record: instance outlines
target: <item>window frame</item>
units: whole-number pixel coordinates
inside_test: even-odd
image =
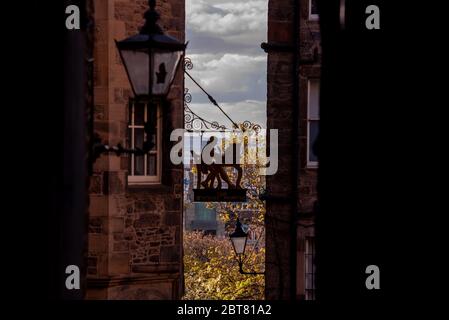
[[[311,108],[310,102],[311,90],[311,82],[314,81],[318,81],[318,116],[320,111],[319,108],[320,83],[320,78],[309,78],[307,81],[307,156],[306,154],[307,160],[307,168],[318,168],[319,161],[310,161],[311,138],[310,131],[310,123],[313,121],[317,121],[319,122],[320,120],[319,115],[317,118],[313,118],[309,115],[312,113],[310,112]]]
[[[312,11],[312,1],[314,0],[309,0],[308,3],[308,20],[313,21],[318,21],[319,19],[319,14],[313,14]]]
[[[315,242],[315,238],[309,236],[305,238],[304,264],[305,268],[304,271],[304,275],[305,287],[304,285],[305,299],[308,300],[315,300],[316,286],[316,268],[315,261],[316,251]],[[311,275],[312,288],[307,287],[309,283],[308,280],[308,276]],[[309,270],[309,259],[311,259],[311,264],[312,270]]]
[[[134,160],[135,154],[130,154],[130,164],[128,171],[127,181],[129,186],[154,185],[160,185],[162,182],[162,153],[163,155],[162,146],[162,108],[161,104],[157,102],[139,101],[131,100],[128,107],[133,109],[130,111],[131,119],[129,119],[127,126],[129,146],[130,148],[134,148],[135,138],[135,129],[143,129],[144,125],[134,125],[135,105],[139,103],[144,104],[144,122],[148,122],[148,111],[151,104],[154,104],[156,108],[156,113],[157,121],[156,123],[157,147],[156,151],[150,151],[149,154],[156,154],[156,159],[157,163],[156,170],[157,174],[154,176],[147,175],[148,157],[146,153],[144,156],[144,171],[145,175],[140,175],[138,176],[134,175]],[[144,133],[144,141],[146,141],[146,133]]]

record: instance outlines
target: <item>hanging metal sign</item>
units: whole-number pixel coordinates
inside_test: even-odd
[[[214,162],[207,164],[203,161],[203,154],[197,155],[192,152],[192,155],[196,160],[194,165],[196,169],[196,188],[193,189],[194,197],[194,202],[247,202],[246,194],[247,190],[241,187],[241,183],[243,172],[243,167],[236,158],[238,153],[234,142],[231,147],[233,156],[233,161],[227,164],[223,156],[221,163]],[[187,88],[185,90],[184,100],[185,118],[185,128],[189,131],[194,131],[201,132],[201,137],[203,132],[209,132],[213,131],[223,133],[229,129],[215,121],[211,122],[199,116],[190,109],[188,105],[191,101],[192,97]],[[237,125],[221,108],[213,97],[208,94],[191,76],[186,70],[191,70],[194,66],[189,58],[185,58],[184,63],[184,71],[193,81],[208,97],[212,104],[219,108],[231,122],[234,132],[252,130],[257,133],[262,127],[245,120],[241,125]],[[236,170],[237,173],[234,182],[228,175],[229,168]],[[222,182],[226,182],[227,188],[222,188]]]

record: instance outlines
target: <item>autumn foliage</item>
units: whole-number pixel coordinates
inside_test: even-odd
[[[185,294],[183,299],[190,300],[209,300],[264,299],[264,275],[246,275],[240,274],[238,266],[232,246],[228,238],[204,235],[200,232],[186,232],[184,236],[184,258]],[[257,250],[249,246],[246,258],[245,265],[257,271],[263,270],[265,250],[261,248]]]
[[[229,300],[264,299],[264,285],[265,280],[263,275],[251,275],[241,274],[232,245],[228,237],[217,237],[205,235],[201,232],[186,231],[184,235],[184,260],[185,294],[183,299],[190,300]],[[212,203],[207,203],[207,207],[215,209],[219,218],[225,223],[227,233],[232,232],[237,218],[247,227],[248,234],[255,234],[256,238],[248,241],[244,259],[244,271],[253,271],[260,272],[265,270],[265,255],[264,228],[265,206],[264,201],[260,200],[260,196],[265,188],[265,177],[259,174],[258,165],[247,164],[243,159],[243,172],[242,187],[247,190],[247,202],[243,203],[218,202]],[[247,149],[246,156],[256,160],[259,156],[252,150]],[[236,178],[236,171],[226,170],[229,176],[234,182]],[[264,143],[258,149],[264,153]],[[192,171],[197,170],[193,166]]]

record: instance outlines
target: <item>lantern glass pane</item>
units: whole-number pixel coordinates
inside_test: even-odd
[[[154,50],[153,61],[152,93],[155,95],[166,95],[173,80],[175,75],[178,64],[182,55],[182,51],[169,52],[171,51]]]
[[[243,254],[245,247],[246,241],[246,237],[234,237],[230,239],[232,240],[234,247],[234,248],[237,254]]]
[[[149,85],[148,87],[149,79],[148,73],[149,63],[149,58],[148,51],[128,50],[121,50],[122,58],[128,72],[131,84],[134,90],[137,95],[147,95],[149,91]]]

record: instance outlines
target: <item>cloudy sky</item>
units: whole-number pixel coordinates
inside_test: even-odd
[[[194,68],[189,72],[217,101],[236,123],[248,120],[258,123],[265,127],[266,121],[266,55],[260,47],[261,43],[266,41],[267,33],[267,10],[268,0],[186,0],[186,38],[189,42],[187,55],[192,61]],[[186,87],[192,95],[192,101],[189,105],[193,111],[207,120],[220,122],[230,129],[230,123],[218,108],[208,102],[207,96],[186,76]]]

